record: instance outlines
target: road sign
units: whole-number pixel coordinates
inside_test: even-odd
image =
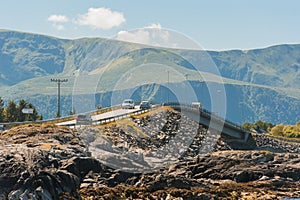
[[[33,109],[27,108],[23,108],[22,111],[22,113],[27,114],[33,114]]]

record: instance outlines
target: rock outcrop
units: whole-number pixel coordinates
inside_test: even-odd
[[[0,199],[84,199],[88,198],[101,199],[214,199],[280,199],[284,197],[300,197],[300,154],[300,144],[280,140],[263,135],[254,136],[258,148],[248,151],[234,150],[227,144],[219,138],[215,138],[207,132],[207,130],[175,112],[168,111],[164,113],[155,113],[149,116],[124,120],[116,123],[99,126],[84,127],[80,129],[72,129],[49,125],[26,125],[13,128],[0,134]],[[174,144],[179,145],[176,152],[185,151],[175,155],[175,160],[168,159],[169,153],[161,153],[163,147],[173,141],[177,134],[187,140],[193,135],[187,146],[178,144],[181,140],[175,140]],[[199,149],[203,144],[203,138],[207,138],[213,147],[211,153],[202,153]],[[162,154],[165,158],[158,157]]]
[[[14,128],[3,132],[0,137],[0,192],[2,199],[16,199],[20,198],[27,199],[58,199],[62,192],[66,192],[75,197],[79,197],[77,191],[85,175],[91,170],[96,171],[101,169],[101,164],[96,160],[90,157],[88,152],[84,144],[76,131],[63,127],[49,126],[29,125]]]

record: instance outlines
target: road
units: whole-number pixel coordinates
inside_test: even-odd
[[[108,112],[103,113],[98,115],[95,115],[91,117],[92,119],[92,121],[98,121],[102,119],[109,118],[117,116],[126,114],[135,112],[136,111],[140,110],[139,107],[140,106],[135,106],[135,108],[133,109],[119,109]]]
[[[132,113],[139,110],[139,106],[135,106],[135,108],[133,109],[119,109],[107,112],[97,115],[91,116],[92,120],[92,122],[97,122],[103,119],[111,118],[113,117],[127,114]],[[57,125],[66,126],[76,125],[76,119],[68,121],[55,124]]]
[[[240,125],[233,123],[218,116],[204,109],[195,108],[193,105],[189,104],[169,103],[168,106],[172,107],[176,110],[180,109],[180,112],[185,111],[184,114],[191,119],[200,123],[201,124],[211,128],[211,130],[216,130],[228,136],[232,140],[239,141],[243,143],[247,142],[250,138],[251,140],[251,135],[248,131],[243,129]],[[139,106],[135,106],[135,109],[118,109],[107,112],[97,115],[91,116],[92,122],[93,124],[100,123],[103,119],[107,119],[108,122],[116,118],[123,117],[130,113],[134,113],[135,112],[140,111]],[[72,120],[64,122],[58,123],[55,125],[70,126],[76,126],[81,124],[76,124],[76,120]]]

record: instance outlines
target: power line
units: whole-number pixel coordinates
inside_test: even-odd
[[[57,111],[57,116],[55,116],[59,118],[61,117],[60,114],[60,89],[61,83],[69,82],[68,81],[68,79],[51,79],[51,82],[56,82],[58,85],[58,95],[57,108],[58,106]]]

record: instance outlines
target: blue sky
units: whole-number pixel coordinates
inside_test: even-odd
[[[0,9],[0,29],[6,29],[43,34],[57,37],[70,39],[86,37],[101,37],[108,38],[116,36],[121,31],[125,31],[152,26],[174,30],[186,35],[194,40],[201,45],[204,49],[213,50],[244,49],[262,48],[273,45],[287,43],[300,43],[300,1],[296,0],[207,0],[188,0],[184,1],[168,0],[153,0],[149,1],[141,0],[23,0],[0,0],[1,4]]]

